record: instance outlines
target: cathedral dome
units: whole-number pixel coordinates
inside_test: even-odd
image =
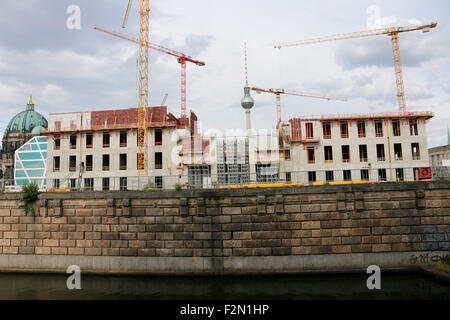
[[[48,124],[47,120],[40,114],[34,110],[34,105],[32,101],[31,96],[29,102],[27,105],[26,110],[23,111],[14,116],[9,123],[5,131],[5,135],[6,134],[14,132],[19,133],[30,133],[35,134],[39,130],[37,129],[33,131],[36,127],[47,128]],[[40,134],[40,129],[39,131],[37,134]]]

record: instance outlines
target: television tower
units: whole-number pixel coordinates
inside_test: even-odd
[[[241,106],[245,109],[246,117],[246,129],[249,130],[251,129],[251,124],[250,111],[251,109],[254,105],[254,101],[250,94],[250,88],[248,82],[247,58],[247,53],[246,42],[244,42],[245,67],[245,79],[244,96],[241,101]]]

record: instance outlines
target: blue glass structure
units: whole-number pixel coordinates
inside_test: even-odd
[[[14,173],[15,185],[19,186],[33,182],[37,183],[41,187],[46,187],[47,153],[47,137],[38,136],[33,138],[15,151],[15,160]]]

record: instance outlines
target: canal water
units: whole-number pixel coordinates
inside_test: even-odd
[[[21,299],[75,299],[79,300],[88,299],[131,299],[170,300],[174,299],[191,300],[221,300],[234,299],[265,300],[282,299],[286,300],[335,299],[355,300],[360,299],[441,299],[450,300],[450,285],[433,279],[419,273],[383,273],[381,277],[381,290],[368,290],[366,284],[368,274],[307,275],[277,276],[221,276],[189,277],[121,276],[107,276],[81,275],[81,290],[68,290],[66,284],[68,275],[40,274],[0,274],[0,300]]]

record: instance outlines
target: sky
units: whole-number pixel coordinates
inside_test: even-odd
[[[294,0],[150,0],[150,42],[168,47],[205,62],[205,66],[187,64],[187,109],[196,112],[203,129],[236,129],[245,127],[245,114],[240,104],[245,83],[244,60],[244,42],[247,42],[248,62],[248,77],[250,86],[265,88],[281,88],[349,99],[345,102],[284,95],[282,99],[282,117],[284,121],[296,116],[345,113],[393,112],[398,111],[391,41],[386,35],[275,49],[273,44],[390,26],[402,26],[435,21],[439,24],[427,34],[417,31],[400,34],[400,50],[402,59],[407,111],[434,111],[435,117],[429,121],[427,129],[429,147],[447,144],[447,127],[450,123],[450,0],[351,1],[347,0],[300,1]],[[85,111],[137,107],[137,45],[92,29],[98,25],[138,38],[138,0],[134,1],[126,30],[121,27],[128,0],[0,0],[0,132],[4,131],[10,119],[25,108],[31,88],[36,111],[47,117],[49,113]],[[180,116],[180,66],[174,57],[150,50],[149,85],[149,106],[159,106],[167,92],[168,111]],[[252,127],[274,129],[276,120],[275,98],[272,94],[253,94]],[[76,12],[70,9],[79,8],[79,29]]]

